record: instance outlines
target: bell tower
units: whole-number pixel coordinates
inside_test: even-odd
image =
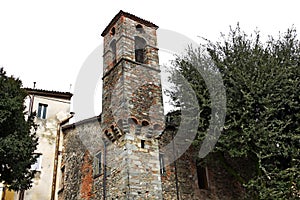
[[[108,150],[115,148],[119,149],[119,154],[111,157],[108,151],[107,162],[115,162],[109,178],[107,192],[110,199],[162,199],[162,191],[159,158],[158,138],[163,131],[164,125],[163,105],[158,54],[156,31],[159,27],[154,24],[129,13],[120,11],[110,22],[101,35],[104,37],[103,74],[102,119],[102,129],[105,136],[110,142],[110,146]],[[117,190],[112,187],[108,187],[117,180],[119,186]]]

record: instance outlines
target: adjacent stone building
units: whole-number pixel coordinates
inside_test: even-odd
[[[60,183],[58,194],[58,199],[72,200],[77,199],[113,200],[122,199],[175,199],[179,200],[194,199],[240,199],[242,188],[219,166],[208,167],[199,163],[196,158],[196,149],[191,147],[175,161],[173,155],[162,151],[163,146],[172,142],[178,123],[169,117],[166,124],[163,113],[162,94],[156,32],[158,26],[150,22],[128,13],[120,11],[112,20],[101,34],[104,38],[104,48],[102,114],[98,116],[80,121],[63,127],[64,141]]]

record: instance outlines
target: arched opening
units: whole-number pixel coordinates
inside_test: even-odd
[[[143,38],[136,36],[135,36],[135,60],[136,62],[145,63],[145,56],[146,58],[145,53],[146,42]]]
[[[147,120],[143,120],[142,122],[142,126],[148,126],[150,124]]]
[[[138,120],[136,118],[132,117],[128,118],[128,123],[131,124],[138,124]]]
[[[113,27],[110,32],[110,33],[113,37],[115,34],[115,27]]]
[[[112,62],[114,66],[116,63],[116,40],[112,40],[110,46],[110,48],[112,52]]]
[[[145,32],[142,26],[143,25],[138,24],[136,27],[136,31],[138,31],[140,33],[144,33]]]

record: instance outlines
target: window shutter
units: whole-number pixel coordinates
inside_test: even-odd
[[[95,175],[99,174],[99,167],[98,163],[99,163],[97,156],[94,157],[93,166],[93,174]]]
[[[44,107],[43,112],[43,114],[42,118],[45,119],[46,119],[47,105],[42,106]]]
[[[40,103],[38,106],[38,110],[37,117],[39,117],[40,119],[41,115],[42,105]]]

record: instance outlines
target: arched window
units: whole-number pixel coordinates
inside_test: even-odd
[[[146,42],[143,38],[136,36],[135,37],[135,61],[137,62],[144,63],[145,61],[145,52]]]
[[[138,24],[136,27],[136,30],[140,33],[144,33],[145,32],[142,26],[143,25]]]
[[[110,43],[110,48],[112,52],[112,62],[114,66],[116,63],[116,40],[112,40],[111,45]]]
[[[115,34],[115,27],[113,27],[110,32],[110,33],[113,37]]]

